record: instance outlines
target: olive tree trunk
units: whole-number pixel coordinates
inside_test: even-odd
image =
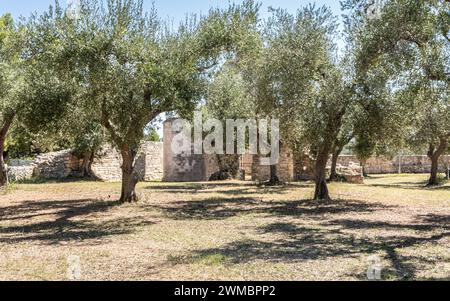
[[[2,187],[7,186],[9,182],[7,172],[6,164],[4,158],[4,152],[6,137],[14,119],[15,115],[13,113],[12,115],[6,116],[1,129],[0,132],[0,187]]]
[[[332,181],[339,180],[339,176],[336,169],[337,169],[337,164],[339,157],[344,149],[346,145],[348,145],[353,138],[353,134],[351,134],[340,140],[341,139],[336,139],[336,141],[332,149],[332,157],[331,166],[330,181]]]
[[[126,146],[122,148],[121,153],[123,161],[122,166],[122,186],[121,193],[120,202],[124,203],[128,203],[137,202],[138,198],[135,189],[136,185],[138,182],[138,177],[135,171],[135,159],[137,151],[132,150],[130,147]]]
[[[344,148],[343,147],[339,147],[334,150],[332,154],[331,169],[330,180],[333,181],[338,180],[339,178],[339,176],[337,172],[337,164],[339,157],[342,152]]]
[[[366,178],[370,175],[367,172],[367,167],[366,169],[367,164],[367,160],[365,159],[363,160],[360,161],[360,162],[362,170],[363,176],[364,177]]]
[[[326,166],[328,161],[329,155],[328,147],[318,153],[316,162],[315,167],[315,189],[314,200],[330,200],[329,192],[327,187]]]
[[[271,165],[270,168],[270,178],[269,183],[272,184],[276,184],[280,183],[280,181],[278,175],[278,165]]]
[[[448,137],[443,137],[440,139],[440,143],[437,149],[431,143],[429,149],[428,156],[430,159],[432,164],[431,165],[431,171],[430,178],[428,182],[428,186],[434,186],[439,184],[438,178],[439,160],[442,154],[444,153],[448,146]]]
[[[332,180],[333,181],[338,179],[337,168],[337,163],[339,155],[335,152],[332,156],[331,169],[330,180]]]
[[[2,144],[0,147],[0,187],[3,187],[8,185],[8,178],[6,165],[4,159],[4,144],[1,140],[0,143]]]
[[[93,178],[95,177],[93,171],[92,172],[92,167],[93,161],[95,157],[95,152],[88,152],[84,155],[83,162],[81,168],[81,176],[84,177],[88,177]]]
[[[431,165],[431,172],[428,184],[430,186],[438,185],[439,184],[438,179],[438,172],[439,164],[438,162],[439,158],[435,156],[434,155],[431,159],[432,164]]]

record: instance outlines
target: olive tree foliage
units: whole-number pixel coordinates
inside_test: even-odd
[[[0,187],[8,184],[7,173],[3,156],[7,136],[11,128],[21,129],[30,137],[42,130],[46,132],[50,129],[57,128],[52,126],[63,116],[67,106],[67,101],[73,93],[73,89],[62,64],[67,58],[65,50],[59,38],[63,30],[60,20],[51,12],[38,17],[34,15],[28,20],[15,24],[9,14],[0,18],[0,112],[1,125],[0,134]],[[55,15],[62,15],[62,9],[57,5],[54,10]],[[61,68],[55,68],[58,64]]]
[[[123,160],[121,202],[137,201],[135,186],[138,180],[134,167],[135,159],[144,136],[144,129],[162,113],[174,112],[180,115],[188,114],[194,110],[202,98],[208,83],[208,76],[227,53],[240,54],[248,45],[244,43],[247,32],[251,32],[256,22],[257,8],[251,0],[241,5],[232,5],[226,10],[212,9],[206,16],[190,18],[176,29],[171,28],[160,21],[155,10],[144,13],[141,0],[110,0],[106,1],[86,0],[81,2],[79,18],[72,18],[65,14],[53,16],[53,22],[63,24],[60,39],[66,55],[63,61],[54,61],[57,69],[65,68],[70,75],[64,79],[75,87],[72,95],[68,99],[80,107],[82,112],[95,112],[102,126],[106,130],[108,139],[120,152]]]
[[[385,0],[378,16],[368,19],[365,10],[372,2],[363,0],[347,0],[343,7],[353,11],[353,20],[361,28],[357,32],[358,43],[357,56],[357,66],[362,77],[374,68],[384,70],[385,86],[391,90],[392,100],[400,101],[403,117],[413,112],[416,117],[412,119],[413,123],[404,123],[401,127],[404,131],[403,136],[416,143],[416,147],[426,142],[428,146],[428,154],[432,162],[432,168],[429,185],[437,184],[438,160],[448,148],[450,133],[448,120],[450,112],[448,99],[449,79],[450,72],[448,66],[450,51],[449,31],[450,21],[449,11],[450,7],[449,1],[437,0],[423,1],[401,0]]]
[[[1,124],[0,135],[0,186],[8,185],[7,173],[3,155],[7,136],[11,129],[17,122],[30,124],[30,128],[35,130],[52,121],[54,114],[58,114],[59,104],[48,100],[58,100],[56,91],[59,91],[59,79],[50,71],[44,68],[45,54],[52,47],[46,47],[52,43],[53,38],[45,32],[32,42],[33,35],[29,35],[31,28],[36,29],[35,24],[31,23],[27,25],[21,23],[15,24],[9,14],[0,18],[0,99],[0,120]],[[37,117],[37,112],[43,112],[42,116]],[[52,52],[56,52],[53,48]]]
[[[350,66],[353,88],[353,94],[358,104],[352,118],[354,137],[351,144],[351,149],[361,162],[364,175],[367,175],[365,167],[367,161],[371,156],[379,155],[392,156],[404,147],[405,139],[405,128],[410,116],[403,108],[401,102],[396,101],[392,94],[393,83],[389,82],[388,64],[382,64],[372,65],[361,62],[360,52],[366,32],[365,23],[368,19],[368,10],[373,8],[370,1],[364,4],[360,1],[343,1],[342,7],[345,12],[344,17],[345,34],[349,56],[351,61]]]
[[[221,120],[230,119],[243,119],[255,117],[256,113],[254,108],[255,103],[248,91],[249,88],[244,79],[239,69],[231,65],[226,65],[215,77],[208,89],[206,101],[207,115]]]
[[[364,78],[355,77],[355,94],[359,106],[358,111],[354,118],[354,134],[355,138],[352,148],[362,165],[364,175],[367,176],[365,165],[367,160],[374,156],[385,156],[392,157],[405,147],[405,141],[409,122],[411,119],[411,112],[405,110],[404,104],[396,99],[388,85],[383,71],[375,68],[366,73]]]

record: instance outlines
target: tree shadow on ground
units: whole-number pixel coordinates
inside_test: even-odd
[[[52,179],[40,177],[33,177],[33,178],[14,181],[14,183],[19,184],[61,184],[72,183],[87,182],[85,183],[94,182],[103,182],[99,179],[94,177],[81,177],[69,176],[65,178],[56,178]]]
[[[313,184],[305,182],[301,183],[299,182],[277,186],[264,186],[264,185],[252,182],[231,182],[226,181],[222,182],[189,183],[183,185],[178,185],[181,183],[174,183],[163,185],[154,185],[146,186],[143,190],[151,190],[169,193],[213,193],[211,192],[217,193],[234,195],[237,194],[253,194],[257,193],[268,194],[277,194],[286,192],[286,190],[300,188],[309,188],[313,187]],[[234,188],[236,189],[229,189]]]
[[[264,202],[249,198],[237,199],[213,199],[172,203],[170,206],[152,206],[166,213],[168,217],[175,219],[221,220],[241,215],[250,215],[259,214],[264,216],[280,218],[282,221],[260,227],[251,239],[238,240],[219,247],[194,251],[178,263],[187,264],[198,261],[199,258],[205,258],[221,255],[230,265],[258,261],[283,263],[310,260],[321,260],[340,257],[358,258],[382,253],[385,259],[391,263],[390,267],[384,270],[385,277],[406,280],[415,279],[417,270],[423,265],[432,265],[437,263],[424,257],[398,254],[400,249],[431,243],[435,244],[450,236],[450,215],[427,214],[416,216],[414,221],[409,223],[388,221],[374,221],[369,219],[370,213],[393,210],[399,206],[388,206],[383,204],[344,200],[325,202],[318,202],[309,200]],[[338,219],[345,213],[354,213],[355,218]],[[360,279],[366,279],[366,273],[357,275]]]
[[[306,216],[319,218],[325,214],[335,214],[349,212],[362,213],[366,213],[382,209],[387,209],[393,207],[377,203],[365,203],[357,201],[315,201],[311,200],[291,201],[263,201],[253,198],[243,198],[238,197],[229,199],[217,198],[212,198],[199,201],[183,201],[173,202],[167,205],[149,205],[147,209],[156,209],[163,212],[169,217],[173,219],[197,219],[201,220],[210,219],[225,219],[240,215],[258,214],[262,214],[270,216],[287,216],[300,218]]]
[[[422,181],[420,182],[398,182],[390,184],[369,184],[367,185],[371,187],[386,188],[398,189],[419,190],[425,190],[429,191],[444,190],[450,190],[450,186],[446,185],[445,183],[440,185],[434,186],[427,186],[428,182],[429,181]]]
[[[69,242],[73,241],[80,243],[94,244],[94,241],[111,236],[132,233],[141,227],[153,223],[141,219],[131,218],[122,218],[104,221],[95,221],[95,215],[106,212],[120,203],[116,202],[108,202],[96,200],[62,200],[58,201],[29,201],[21,202],[20,204],[2,208],[0,215],[0,222],[4,223],[0,228],[0,243],[17,243],[31,241],[46,244],[56,244],[62,242]]]
[[[442,229],[442,224],[430,222],[419,227],[415,225],[398,225],[394,224],[359,222],[337,221],[331,225],[340,225],[341,228],[331,228],[325,229],[321,228],[298,226],[291,223],[276,223],[260,228],[261,234],[276,234],[277,238],[271,241],[261,239],[241,240],[233,242],[221,247],[195,251],[186,261],[187,262],[193,258],[200,258],[220,254],[226,258],[230,264],[246,263],[258,260],[262,260],[266,262],[278,262],[282,263],[311,260],[321,260],[338,257],[352,257],[356,258],[364,255],[368,256],[382,252],[387,260],[391,263],[391,267],[384,269],[384,277],[393,277],[403,280],[410,280],[415,279],[417,270],[424,264],[433,266],[438,262],[418,256],[403,256],[398,253],[399,249],[416,246],[428,243],[433,243],[450,236],[450,228]],[[347,228],[362,230],[376,228],[381,231],[387,228],[392,229],[399,228],[403,229],[409,227],[413,230],[424,232],[419,235],[406,235],[380,236],[361,238],[345,231]],[[366,272],[355,276],[361,279],[366,279]],[[425,231],[429,229],[440,229],[441,231],[436,233]],[[449,219],[446,215],[443,219]]]

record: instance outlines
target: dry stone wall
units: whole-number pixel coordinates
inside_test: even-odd
[[[78,170],[80,164],[80,160],[74,156],[70,150],[66,150],[62,151],[42,154],[38,156],[34,161],[35,166],[34,176],[41,178],[48,179],[63,179],[68,177],[72,175],[74,170]]]
[[[27,180],[33,178],[35,167],[34,165],[30,165],[26,166],[12,166],[8,167],[8,176],[10,181],[22,181]]]
[[[30,160],[25,160],[13,159],[15,160],[10,160],[9,165],[7,165],[7,170],[9,179],[12,181],[21,181],[29,179],[31,179],[33,176],[36,165],[35,165],[34,161]]]
[[[143,172],[142,171],[144,181],[148,181],[161,180],[163,177],[163,142],[150,142],[146,143],[142,146],[142,153],[144,154],[144,158],[140,160],[142,160],[143,164],[142,168]]]
[[[64,179],[69,177],[78,175],[83,161],[73,155],[71,150],[60,151],[38,155],[34,161],[16,160],[11,160],[7,170],[11,180],[16,181],[21,181],[37,177],[47,179]],[[136,170],[141,180],[149,181],[162,179],[163,175],[163,144],[159,142],[146,142],[143,145],[136,160]],[[122,177],[121,168],[122,159],[119,153],[113,147],[104,147],[99,157],[95,159],[92,165],[94,176],[103,181],[112,182],[120,181]]]
[[[185,182],[208,181],[211,175],[219,170],[215,155],[173,155],[167,138],[165,147],[162,142],[148,142],[143,145],[136,160],[136,169],[141,181],[163,180],[170,182],[187,181]],[[70,150],[56,152],[39,155],[35,160],[9,160],[8,173],[11,180],[20,181],[38,177],[49,179],[62,179],[72,176],[78,176],[83,161],[73,155]],[[431,163],[427,156],[402,156],[391,159],[383,157],[372,158],[367,161],[365,168],[368,174],[405,173],[430,173]],[[285,182],[314,179],[314,160],[308,156],[294,157],[291,151],[282,148],[278,168],[278,174],[280,179]],[[111,147],[105,147],[98,158],[93,161],[92,168],[95,176],[103,181],[114,182],[121,180],[121,155]],[[240,166],[247,176],[251,176],[252,180],[261,182],[269,180],[270,166],[260,166],[258,156],[245,155],[241,159]],[[356,156],[340,156],[338,162],[338,169],[351,176],[358,176],[360,163]],[[450,165],[450,156],[443,156],[440,161],[440,172],[444,172]],[[170,126],[166,126],[165,130],[169,136],[172,135]]]
[[[431,160],[426,156],[398,156],[391,159],[384,157],[375,157],[370,159],[366,162],[365,169],[368,174],[378,174],[403,173],[429,173],[431,170]],[[338,160],[338,164],[344,166],[348,166],[352,164],[360,164],[359,160],[354,156],[340,156]],[[439,168],[440,166],[440,172],[444,172],[450,165],[450,156],[443,156],[440,161]]]

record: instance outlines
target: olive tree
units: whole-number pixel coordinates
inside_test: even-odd
[[[257,8],[252,1],[247,1],[242,5],[232,5],[226,10],[212,9],[206,16],[190,19],[175,29],[166,25],[158,18],[155,10],[145,14],[142,5],[142,0],[108,0],[104,6],[103,1],[87,0],[81,1],[80,14],[75,18],[63,17],[65,28],[61,38],[67,56],[65,60],[56,64],[68,67],[72,75],[67,79],[82,89],[77,89],[71,99],[86,111],[96,112],[101,124],[107,131],[109,140],[120,152],[122,159],[122,186],[120,202],[138,201],[135,189],[138,179],[135,169],[135,159],[145,134],[144,129],[162,113],[173,112],[182,115],[193,111],[201,100],[208,82],[208,76],[221,61],[225,54],[245,51],[245,35],[253,28],[257,18]]]
[[[437,0],[424,1],[402,0],[388,0],[378,9],[379,13],[369,18],[366,12],[371,5],[370,1],[349,0],[344,2],[344,7],[353,11],[353,18],[361,27],[357,32],[359,44],[357,55],[358,68],[362,77],[373,68],[382,68],[387,79],[384,84],[395,94],[405,91],[416,91],[409,94],[409,103],[404,101],[403,111],[422,109],[412,132],[415,135],[419,135],[415,141],[428,141],[428,154],[432,163],[432,168],[429,185],[437,185],[437,174],[439,158],[444,154],[450,139],[450,132],[448,125],[449,106],[447,93],[450,81],[448,66],[450,52],[449,33],[449,1]]]
[[[326,166],[334,144],[342,127],[344,118],[353,99],[351,95],[351,85],[345,80],[336,56],[336,45],[334,39],[337,33],[336,21],[329,9],[325,7],[319,8],[309,6],[299,10],[294,16],[281,9],[273,10],[273,17],[268,21],[264,35],[264,46],[260,58],[257,62],[253,79],[259,107],[263,113],[280,119],[280,129],[283,142],[289,146],[310,152],[315,158],[316,185],[314,198],[322,200],[330,199],[326,180]]]
[[[3,156],[7,136],[14,124],[20,119],[21,124],[28,123],[27,129],[36,129],[52,122],[63,110],[61,99],[64,93],[59,76],[53,72],[53,68],[47,68],[48,58],[59,52],[57,48],[51,47],[56,45],[54,26],[45,21],[46,17],[42,17],[40,27],[33,21],[15,24],[9,14],[0,18],[0,120],[1,124],[0,135],[0,187],[8,184],[7,173]],[[40,31],[40,35],[35,35],[36,31]]]
[[[14,33],[14,26],[12,17],[9,15],[5,15],[0,18],[0,123],[0,186],[4,186],[8,183],[7,172],[4,160],[4,150],[6,137],[13,122],[17,111],[17,102],[14,93],[15,75],[14,64],[15,59],[14,54],[11,50],[14,49],[11,45]]]

